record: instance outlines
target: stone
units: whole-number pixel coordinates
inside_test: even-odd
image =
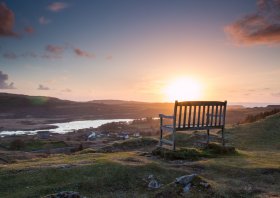
[[[210,184],[204,181],[202,181],[198,184],[201,186],[205,188],[209,188],[210,186]]]
[[[161,187],[162,186],[157,180],[153,179],[149,182],[148,187],[150,188],[157,189]]]
[[[184,186],[185,186],[191,183],[193,179],[198,175],[196,174],[192,174],[190,175],[186,175],[179,177],[175,179],[175,183],[180,184]]]
[[[187,184],[183,189],[184,194],[185,193],[189,192],[191,187],[191,183]]]
[[[148,176],[148,180],[150,180],[154,179],[154,176],[152,174]]]
[[[64,192],[60,192],[55,194],[48,195],[41,198],[87,198],[82,196],[77,192],[69,191],[62,191]]]

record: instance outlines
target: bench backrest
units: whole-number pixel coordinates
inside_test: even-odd
[[[222,102],[218,101],[187,101],[181,102],[175,101],[174,112],[174,121],[173,125],[176,129],[176,131],[185,130],[193,130],[206,129],[219,128],[223,128],[225,124],[225,120],[227,101]]]

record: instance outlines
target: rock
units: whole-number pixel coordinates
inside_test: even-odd
[[[157,189],[161,187],[162,186],[157,180],[153,179],[149,182],[148,187],[150,188]]]
[[[148,176],[148,180],[150,180],[154,179],[154,176],[152,174]]]
[[[201,186],[205,188],[209,188],[210,186],[210,184],[204,181],[202,181],[198,184]]]
[[[191,183],[193,179],[198,175],[196,174],[192,174],[190,175],[186,175],[179,177],[175,179],[175,183],[180,184],[184,186],[185,186]]]
[[[183,192],[186,193],[190,191],[191,183],[187,184],[183,189]]]
[[[144,181],[148,182],[148,187],[150,188],[157,189],[161,187],[163,185],[159,183],[160,182],[156,180],[153,174],[150,174],[147,179],[144,179]]]
[[[60,192],[55,194],[48,195],[41,198],[87,198],[82,196],[77,192],[67,191],[62,191],[64,192]]]

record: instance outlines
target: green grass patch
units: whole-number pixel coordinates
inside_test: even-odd
[[[223,146],[219,144],[213,143],[208,143],[210,144],[206,147],[201,149],[195,148],[178,148],[180,149],[174,151],[159,147],[152,151],[152,154],[163,158],[169,160],[198,160],[202,158],[203,157],[209,157],[207,158],[217,157],[221,155],[232,155],[237,154],[237,152],[234,147]]]
[[[140,166],[134,166],[124,165],[106,160],[101,160],[96,163],[91,165],[81,166],[69,168],[44,168],[32,170],[18,171],[0,171],[0,197],[10,198],[25,197],[38,197],[63,191],[77,191],[82,195],[88,197],[116,197],[116,195],[123,195],[119,197],[147,197],[152,197],[153,191],[149,191],[147,187],[148,184],[143,179],[148,177],[148,175],[153,174],[161,183],[166,184],[172,182],[177,177],[185,173],[181,171],[169,171],[157,164],[153,163]]]
[[[225,134],[229,140],[236,148],[244,150],[267,150],[265,151],[272,150],[278,150],[279,152],[280,146],[280,114],[278,114],[271,116],[259,121],[253,123],[240,125],[240,126],[226,130]]]
[[[178,150],[175,151],[162,148],[156,148],[156,149],[152,151],[152,154],[168,160],[197,160],[201,158],[202,157],[206,157],[208,154],[202,152],[201,150],[193,148],[182,148]]]
[[[19,139],[16,139],[10,143],[9,148],[11,150],[29,151],[34,151],[38,150],[47,149],[60,148],[69,146],[63,141],[55,141],[37,140],[33,140],[23,141]]]
[[[139,138],[131,139],[123,141],[114,142],[113,144],[103,147],[97,150],[97,152],[109,152],[124,151],[138,149],[144,147],[151,146],[155,146],[158,142],[159,141],[153,138],[143,137],[145,138]]]

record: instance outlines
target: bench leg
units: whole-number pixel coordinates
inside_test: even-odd
[[[175,142],[175,131],[173,131],[173,138],[172,136],[173,142],[173,151],[177,150],[176,149]]]
[[[163,120],[161,116],[160,119],[160,145],[159,143],[160,147],[162,147],[162,143],[163,129],[162,131]]]
[[[222,128],[222,145],[225,146],[224,132],[224,128]]]
[[[163,133],[162,135],[163,132],[161,128],[160,131],[160,144],[159,144],[161,148],[162,144],[162,139]]]
[[[208,146],[210,141],[210,137],[208,136],[210,136],[210,132],[209,131],[211,130],[207,129],[207,146]]]

